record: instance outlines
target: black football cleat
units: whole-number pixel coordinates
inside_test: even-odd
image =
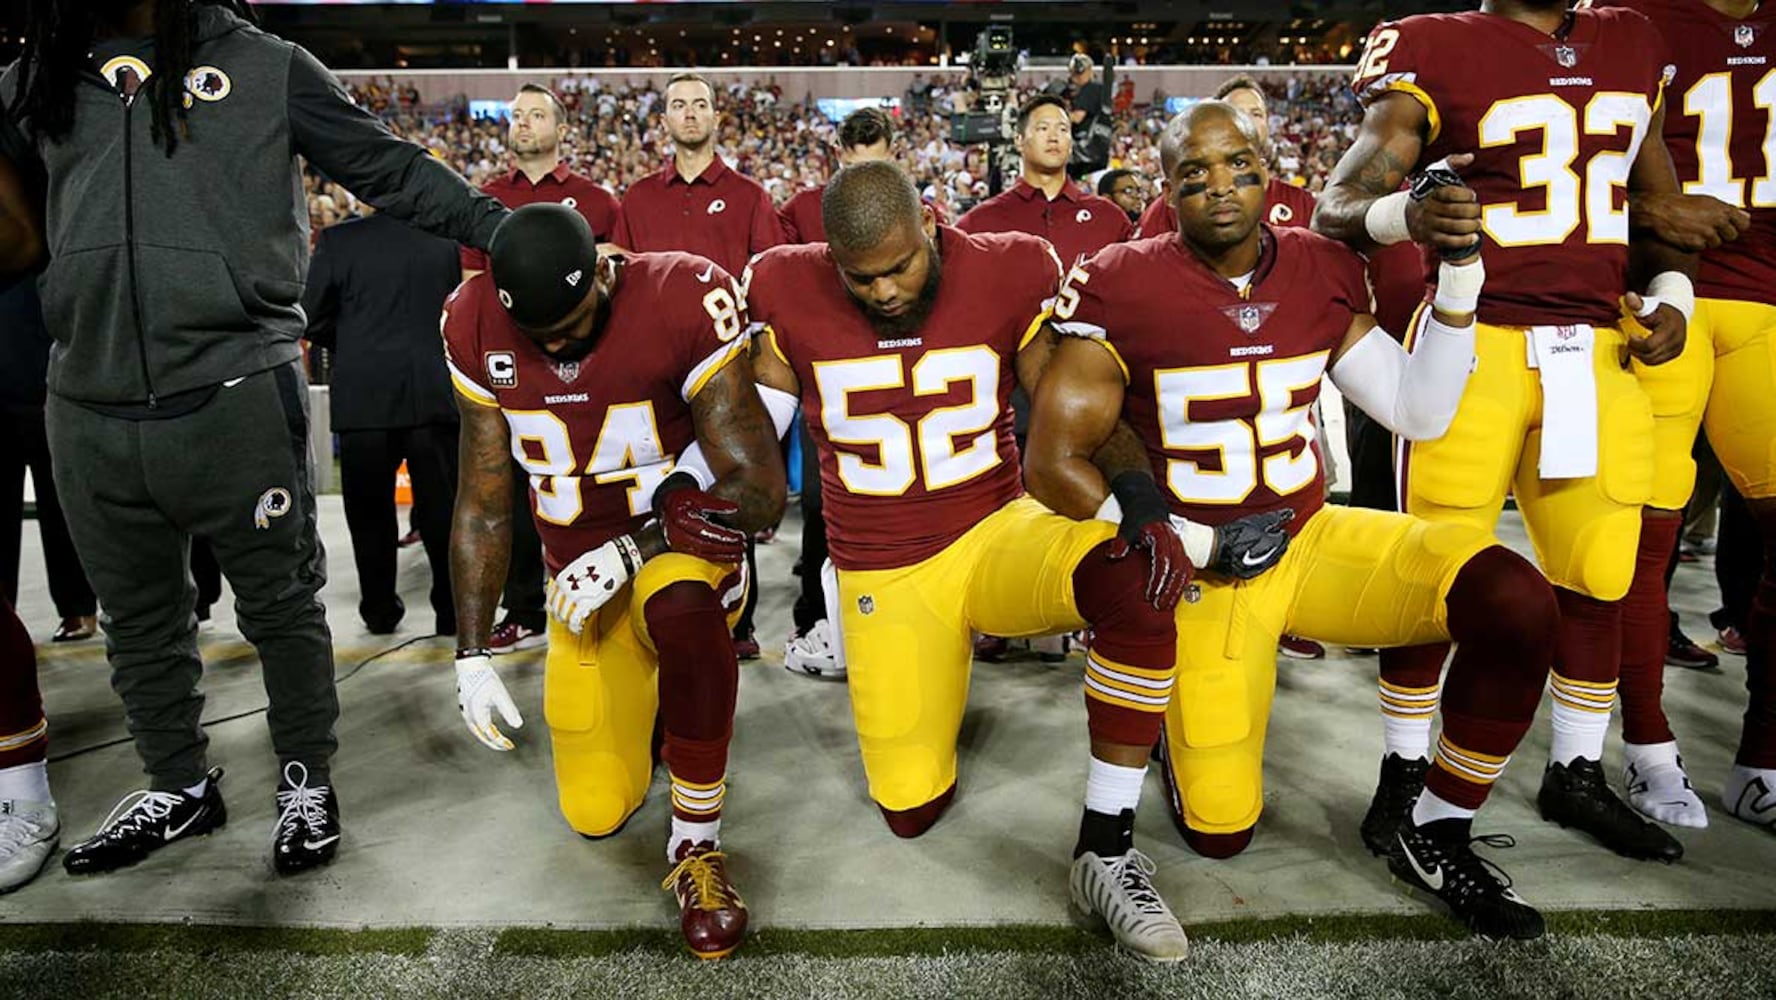
[[[1674,863],[1683,857],[1683,846],[1660,826],[1642,817],[1611,791],[1599,761],[1576,757],[1570,765],[1549,763],[1536,800],[1542,819],[1584,832],[1615,852],[1629,858]]]
[[[1419,826],[1404,822],[1396,831],[1389,856],[1389,868],[1395,877],[1411,887],[1433,895],[1447,906],[1453,916],[1479,935],[1491,939],[1531,940],[1542,937],[1546,928],[1541,914],[1514,893],[1511,881],[1498,866],[1474,853],[1471,845],[1476,842],[1499,848],[1515,846],[1509,835],[1471,836],[1471,819],[1447,819]]]
[[[1395,833],[1408,818],[1417,799],[1424,788],[1430,762],[1423,758],[1407,759],[1391,753],[1382,759],[1378,784],[1370,805],[1360,827],[1360,834],[1367,849],[1376,857],[1386,857],[1392,849]]]
[[[285,765],[276,798],[279,814],[274,826],[273,847],[274,866],[281,875],[293,874],[326,864],[334,858],[341,836],[337,797],[331,785],[309,785],[306,766],[293,760]]]
[[[224,771],[218,766],[207,773],[207,786],[202,796],[189,796],[181,791],[137,791],[122,799],[95,835],[71,848],[63,858],[64,869],[71,875],[98,874],[137,864],[155,851],[175,841],[213,832],[226,824],[227,812],[218,787]]]

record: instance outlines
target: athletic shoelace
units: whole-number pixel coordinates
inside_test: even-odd
[[[328,786],[318,786],[311,788],[307,786],[308,772],[305,765],[293,760],[284,767],[284,782],[291,787],[278,791],[276,798],[280,813],[274,828],[274,843],[299,820],[311,832],[325,825],[327,819],[325,805]]]
[[[41,839],[47,827],[36,812],[30,813],[0,813],[0,859],[10,857],[28,844]]]
[[[1126,898],[1142,913],[1156,915],[1167,912],[1163,901],[1152,886],[1151,878],[1157,871],[1157,864],[1137,850],[1130,849],[1126,854],[1111,865],[1108,874],[1120,887]]]
[[[153,791],[144,789],[130,793],[120,800],[100,828],[99,837],[113,840],[120,839],[122,833],[139,833],[149,824],[163,821],[169,817],[174,808],[188,799],[182,793]]]
[[[1509,893],[1513,885],[1511,878],[1497,864],[1471,850],[1476,843],[1495,849],[1515,848],[1515,840],[1510,834],[1489,834],[1470,837],[1465,843],[1444,844],[1420,835],[1420,842],[1429,846],[1430,861],[1446,873],[1447,885],[1463,898],[1503,896]]]
[[[725,859],[725,852],[711,851],[702,853],[691,852],[679,862],[660,884],[662,889],[676,891],[680,878],[688,876],[691,883],[693,904],[699,909],[708,911],[726,908],[729,902],[716,869],[710,862]]]

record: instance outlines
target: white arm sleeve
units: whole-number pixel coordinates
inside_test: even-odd
[[[764,385],[757,385],[757,390],[772,420],[777,439],[781,439],[789,429],[799,409],[799,400],[795,395]],[[698,481],[699,489],[707,490],[715,484],[716,477],[710,468],[698,442],[694,440],[678,458],[671,472],[685,472]],[[651,506],[652,499],[651,492],[642,498],[644,504]]]
[[[1431,440],[1443,436],[1453,419],[1475,360],[1475,326],[1451,328],[1428,313],[1416,347],[1410,354],[1379,327],[1373,329],[1340,358],[1329,374],[1337,389],[1385,427],[1408,440]]]

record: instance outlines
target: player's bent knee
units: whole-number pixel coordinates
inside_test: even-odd
[[[953,783],[942,793],[930,801],[909,809],[893,810],[878,803],[879,808],[890,830],[898,837],[905,839],[916,838],[931,828],[948,808],[955,796],[956,787]]]
[[[1186,843],[1191,849],[1201,856],[1217,860],[1230,858],[1242,852],[1251,844],[1255,831],[1255,826],[1236,832],[1219,834],[1202,832],[1186,828],[1183,835]]]
[[[675,584],[682,584],[714,590],[709,581],[712,564],[698,558],[681,553],[667,552],[647,561],[637,573],[632,582],[633,600],[636,606],[643,606],[660,591]]]
[[[585,837],[597,839],[610,836],[620,831],[630,817],[641,806],[639,801],[632,802],[626,797],[611,789],[578,789],[562,788],[558,796],[559,805],[564,818],[574,831]]]
[[[1552,587],[1536,567],[1514,551],[1496,544],[1472,556],[1459,571],[1447,597],[1451,638],[1458,642],[1484,638],[1492,644],[1505,643],[1526,653],[1551,649],[1559,632],[1560,612]]]

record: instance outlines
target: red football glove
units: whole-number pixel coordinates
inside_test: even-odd
[[[738,529],[719,522],[713,518],[738,512],[738,505],[730,501],[696,489],[684,488],[671,491],[659,505],[659,514],[666,544],[672,551],[694,556],[717,564],[737,564],[744,561],[747,535]]]
[[[1172,612],[1196,570],[1186,555],[1182,540],[1170,524],[1168,507],[1153,478],[1147,473],[1124,472],[1109,484],[1123,512],[1118,535],[1106,553],[1107,559],[1120,560],[1136,549],[1144,552],[1150,561],[1149,576],[1144,596],[1153,607],[1162,612]]]

